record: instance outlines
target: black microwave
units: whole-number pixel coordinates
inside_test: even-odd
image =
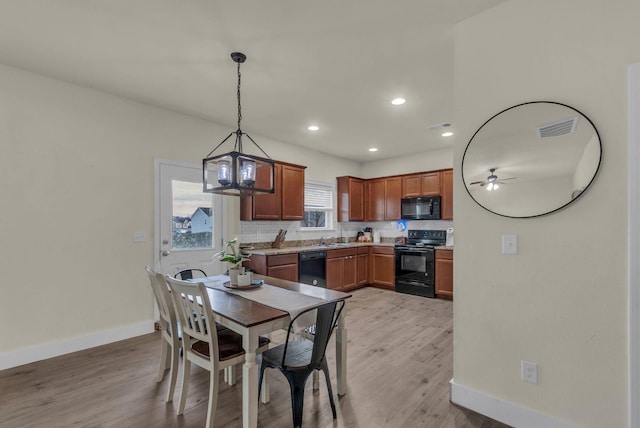
[[[429,197],[405,198],[401,199],[401,218],[408,220],[439,220],[441,217],[441,196],[432,196]]]

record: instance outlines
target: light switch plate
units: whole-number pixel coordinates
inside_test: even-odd
[[[517,254],[517,235],[513,234],[508,235],[502,235],[502,253],[506,255],[513,255]]]
[[[133,233],[133,242],[145,242],[146,240],[146,234],[142,231],[136,231],[134,232]]]

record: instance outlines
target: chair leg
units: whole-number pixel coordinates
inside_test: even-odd
[[[183,414],[186,402],[189,387],[190,373],[190,367],[191,363],[188,358],[188,355],[184,355],[183,360],[183,364],[182,383],[181,392],[178,409],[177,410],[177,414],[179,415]]]
[[[264,372],[266,369],[267,368],[265,364],[264,363],[264,359],[263,362],[261,364],[259,371],[259,385],[258,396],[260,397],[262,389],[263,384]]]
[[[236,366],[234,365],[230,365],[232,366],[228,366],[225,370],[227,371],[227,383],[231,386],[235,385],[236,383],[236,370],[235,372]]]
[[[313,390],[318,390],[319,388],[319,373],[316,369],[315,371],[314,369],[312,377],[313,383]]]
[[[173,400],[174,393],[178,374],[179,356],[180,346],[180,342],[174,342],[171,348],[170,374],[170,380],[169,387],[167,395],[167,403]]]
[[[265,372],[260,384],[261,394],[259,394],[260,401],[264,404],[268,404],[270,400],[269,391],[269,387],[266,372]]]
[[[156,381],[160,383],[163,379],[167,367],[168,361],[168,357],[170,353],[169,345],[163,336],[161,343],[161,356],[159,369],[156,377]]]
[[[328,391],[331,406],[334,420],[335,419],[337,419],[337,415],[332,389],[328,367],[326,360],[322,363],[322,369],[325,375]]]
[[[307,378],[312,372],[300,371],[298,372],[283,372],[283,373],[289,382],[291,391],[291,395],[293,419],[294,428],[301,428],[304,402],[304,392]]]
[[[208,409],[206,422],[205,426],[208,428],[213,428],[217,404],[218,394],[218,378],[219,374],[217,370],[214,370],[214,367],[210,367],[210,383],[209,392]]]

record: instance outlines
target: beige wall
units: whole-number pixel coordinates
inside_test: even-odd
[[[72,348],[78,343],[91,344],[95,339],[81,339],[107,331],[117,331],[102,337],[119,337],[118,329],[124,329],[125,334],[152,326],[153,300],[143,266],[153,264],[154,196],[154,157],[197,163],[230,131],[225,127],[8,67],[0,66],[0,199],[2,203],[0,222],[0,271],[3,277],[0,304],[0,366],[15,363],[14,357],[30,347],[46,347],[44,354]],[[307,177],[329,181],[338,175],[361,174],[359,164],[253,136],[274,159],[307,165]],[[145,231],[148,237],[146,243],[132,243],[133,231]],[[231,228],[239,228],[238,222],[231,222]],[[238,216],[232,205],[229,214]]]
[[[458,128],[454,164],[459,169],[467,140],[484,121],[506,107],[531,100],[551,100],[571,105],[592,119],[603,140],[603,160],[599,175],[590,189],[575,204],[548,216],[532,219],[510,219],[492,215],[475,204],[468,196],[457,173],[454,184],[456,225],[454,328],[454,383],[564,422],[583,427],[622,427],[628,424],[627,287],[626,195],[627,113],[626,81],[627,65],[640,61],[640,28],[636,21],[640,13],[640,1],[552,0],[529,1],[513,0],[460,24],[456,31],[455,123]],[[539,363],[539,384],[533,385],[520,381],[520,360]],[[501,234],[518,234],[519,255],[501,255]]]
[[[376,161],[371,161],[363,164],[361,178],[372,178],[402,174],[451,168],[453,167],[453,147],[456,136],[447,141],[452,145],[450,146],[411,155]]]

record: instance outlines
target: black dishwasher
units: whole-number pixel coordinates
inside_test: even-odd
[[[326,288],[326,251],[313,251],[311,252],[303,252],[299,253],[299,275],[298,282],[316,286]]]

